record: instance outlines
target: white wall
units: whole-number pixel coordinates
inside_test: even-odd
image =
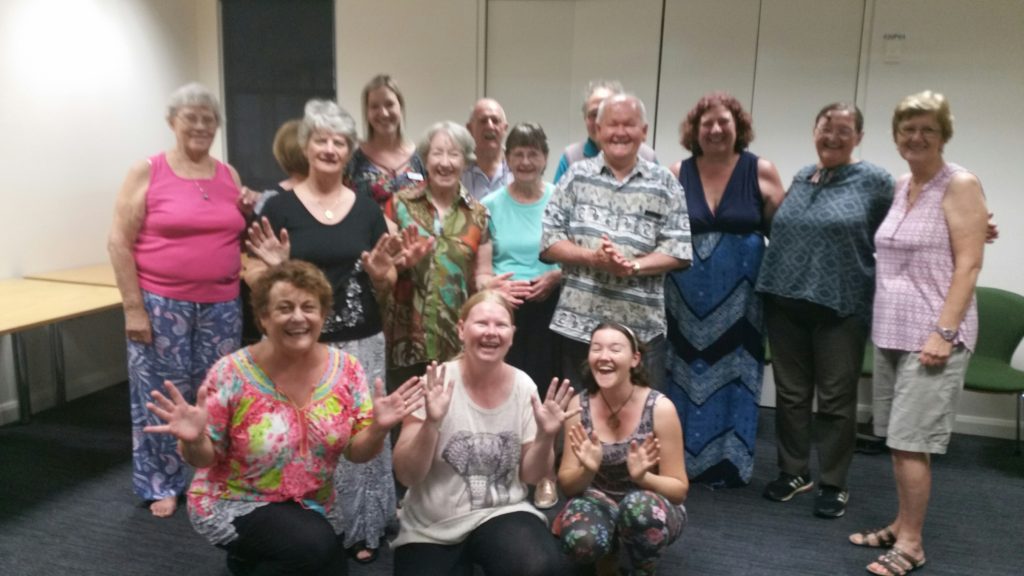
[[[649,104],[652,142],[664,164],[686,156],[678,143],[678,122],[702,93],[721,88],[736,94],[753,112],[758,136],[751,149],[776,163],[786,183],[799,166],[815,159],[809,131],[817,108],[833,99],[854,99],[867,114],[866,139],[857,154],[898,173],[904,169],[892,143],[887,119],[901,96],[929,87],[949,96],[958,124],[945,156],[972,169],[982,178],[1003,237],[988,249],[980,283],[1024,293],[1024,278],[1018,272],[1024,232],[1014,221],[1024,210],[1024,164],[1015,158],[1016,136],[1024,132],[1024,117],[1016,113],[1024,87],[1024,2],[1013,0],[666,0],[630,0],[336,0],[337,85],[340,102],[358,117],[360,88],[377,72],[394,74],[407,98],[407,131],[414,140],[436,119],[465,119],[475,99],[486,94],[500,99],[512,121],[539,120],[551,137],[553,165],[562,146],[584,136],[579,106],[585,81],[597,77],[620,79]],[[112,202],[128,164],[171,144],[171,136],[162,119],[165,96],[176,86],[194,78],[220,90],[217,0],[8,0],[0,3],[0,101],[0,157],[22,170],[8,170],[3,203],[11,215],[0,233],[0,278],[103,261]],[[71,323],[66,341],[71,395],[119,379],[124,360],[117,313]],[[1004,398],[965,394],[959,416],[964,429],[1011,434],[1014,407]],[[0,339],[0,422],[10,412],[13,387],[8,339]],[[44,334],[32,332],[32,371],[39,391],[50,390]],[[101,335],[102,347],[79,351],[79,340]],[[894,61],[892,44],[886,46],[887,33],[905,37]],[[1024,368],[1024,351],[1019,350],[1014,364]]]
[[[202,80],[219,92],[217,0],[6,0],[0,3],[0,126],[0,156],[6,163],[3,196],[5,219],[0,234],[0,278],[107,261],[105,242],[116,192],[130,164],[170,146],[174,139],[164,119],[166,98],[173,89],[191,80]],[[123,317],[117,311],[65,323],[65,345],[69,397],[74,397],[124,379]],[[44,407],[53,401],[53,379],[45,330],[26,332],[34,408]],[[16,413],[10,338],[0,338],[0,422],[11,421]]]

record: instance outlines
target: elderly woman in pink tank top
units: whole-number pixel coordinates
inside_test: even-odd
[[[139,162],[130,169],[117,198],[108,249],[123,299],[126,325],[133,442],[133,488],[157,517],[169,517],[176,510],[178,498],[186,488],[189,475],[172,439],[143,433],[144,426],[160,424],[144,407],[152,391],[162,389],[164,380],[172,382],[189,402],[195,402],[195,393],[214,361],[238,348],[241,328],[239,294],[241,235],[245,228],[238,175],[234,169],[210,156],[210,149],[221,120],[218,101],[208,89],[194,82],[177,89],[169,99],[167,121],[175,136],[174,147]]]
[[[900,155],[906,160],[911,171],[898,180],[892,207],[876,233],[877,266],[872,335],[874,346],[874,425],[876,435],[884,436],[891,450],[898,495],[898,509],[895,519],[882,527],[850,535],[852,544],[889,549],[866,567],[869,572],[883,576],[906,574],[924,565],[926,558],[922,543],[922,529],[930,494],[931,479],[930,454],[945,454],[954,423],[957,399],[964,381],[968,360],[976,341],[978,323],[974,292],[986,241],[988,213],[979,179],[962,167],[945,161],[942,153],[953,132],[950,108],[943,95],[928,91],[906,97],[897,105],[892,121],[893,135]]]

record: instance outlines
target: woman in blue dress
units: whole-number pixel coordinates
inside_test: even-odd
[[[704,95],[684,119],[681,129],[683,145],[693,156],[671,167],[685,190],[691,228],[694,256],[691,268],[669,274],[665,282],[669,345],[667,394],[676,405],[685,430],[687,472],[690,480],[714,486],[746,486],[752,475],[759,400],[764,369],[763,318],[761,300],[754,292],[771,217],[785,196],[782,183],[774,164],[745,151],[754,136],[750,116],[735,98],[722,92]]]

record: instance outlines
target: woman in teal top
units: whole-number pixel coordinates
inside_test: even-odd
[[[517,306],[515,313],[516,334],[505,361],[526,372],[538,386],[540,397],[545,397],[549,382],[556,373],[561,355],[560,340],[549,328],[558,298],[561,276],[560,267],[539,261],[542,215],[555,187],[542,180],[549,152],[546,135],[540,125],[522,122],[511,129],[506,141],[506,160],[514,177],[512,183],[486,196],[482,202],[490,213],[490,233],[493,244],[493,268],[496,275],[509,275],[509,292]],[[548,508],[557,503],[553,474],[539,484],[534,494],[537,507]]]
[[[815,516],[835,519],[846,513],[847,475],[855,446],[857,389],[870,322],[875,270],[873,237],[892,203],[894,180],[883,168],[853,158],[852,153],[862,138],[863,116],[854,105],[839,103],[826,106],[817,115],[813,133],[819,161],[798,171],[772,223],[772,236],[760,269],[756,290],[765,295],[765,310],[776,392],[776,423],[779,477],[767,485],[763,495],[770,500],[786,501],[813,488],[810,467],[812,403],[816,397],[815,435],[818,439],[819,486],[814,505]]]

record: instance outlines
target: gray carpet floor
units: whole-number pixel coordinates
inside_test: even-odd
[[[168,520],[155,519],[131,493],[127,385],[121,384],[35,416],[31,424],[0,427],[0,576],[75,575],[139,576],[171,574],[225,576],[224,554],[201,539],[191,529],[183,509]],[[774,503],[760,497],[764,484],[774,478],[773,410],[762,410],[754,479],[750,487],[715,491],[693,485],[687,504],[690,521],[682,537],[670,547],[660,565],[660,574],[717,575],[861,575],[877,552],[846,543],[850,532],[884,525],[893,515],[896,504],[889,455],[856,456],[850,478],[851,498],[847,515],[835,521],[812,517],[813,493],[803,494],[786,503]],[[1024,458],[1014,455],[1011,441],[958,435],[953,439],[949,454],[935,458],[933,496],[924,534],[928,561],[921,574],[932,575],[1024,575]],[[390,575],[390,555],[385,549],[376,563],[364,566],[350,562],[350,575]]]

